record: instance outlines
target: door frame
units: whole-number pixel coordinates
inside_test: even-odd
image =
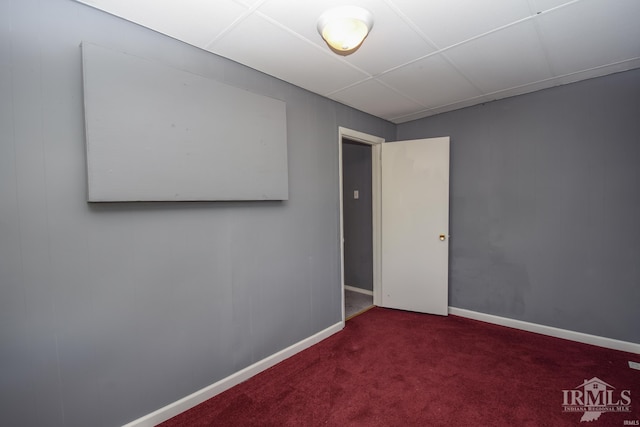
[[[344,248],[343,175],[343,138],[371,146],[372,154],[372,223],[373,259],[373,305],[380,305],[382,296],[381,281],[381,160],[381,144],[385,142],[383,138],[339,126],[338,134],[339,201],[340,261],[341,299],[342,324],[345,324],[344,295],[345,284],[344,275]]]

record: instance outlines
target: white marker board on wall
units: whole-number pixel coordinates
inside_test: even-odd
[[[256,94],[156,62],[84,42],[82,46],[88,184],[88,200],[92,202],[137,201],[270,200],[288,200],[288,183],[286,117],[285,102]]]

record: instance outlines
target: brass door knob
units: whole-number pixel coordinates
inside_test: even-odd
[[[446,239],[446,235],[444,234],[440,234],[439,238],[441,241],[445,241]]]

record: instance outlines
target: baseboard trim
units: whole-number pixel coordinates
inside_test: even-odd
[[[153,412],[135,420],[122,427],[152,427],[173,417],[221,393],[288,358],[304,350],[338,332],[344,328],[344,322],[341,321],[299,342],[272,355],[217,382]]]
[[[449,314],[455,315],[485,322],[514,328],[522,330],[574,341],[627,352],[640,354],[640,344],[612,339],[548,326],[482,313],[454,307],[449,307]]]
[[[347,290],[359,293],[368,295],[373,296],[373,291],[368,290],[356,287],[355,286],[345,285],[344,287],[346,291]]]

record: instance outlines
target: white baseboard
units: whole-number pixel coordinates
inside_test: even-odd
[[[347,290],[359,293],[368,295],[373,296],[373,291],[364,289],[358,287],[347,285],[345,285],[344,287],[346,291]]]
[[[453,307],[449,307],[450,314],[490,323],[514,328],[527,331],[569,340],[627,352],[640,354],[640,344],[612,339],[558,328],[492,315],[459,308]]]
[[[344,328],[344,322],[341,321],[307,338],[221,380],[196,392],[125,425],[122,427],[152,427],[173,417],[221,393],[288,358],[294,355],[340,331]]]

